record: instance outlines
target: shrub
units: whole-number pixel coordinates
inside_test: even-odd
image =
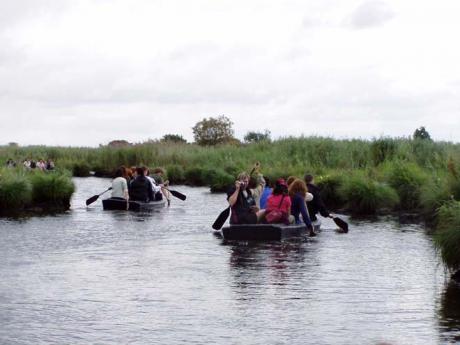
[[[50,206],[70,206],[70,199],[75,189],[73,182],[68,174],[61,174],[53,173],[45,174],[41,172],[38,172],[31,175],[33,203],[45,203]]]
[[[373,181],[362,173],[355,173],[342,182],[344,183],[339,187],[338,191],[342,199],[346,200],[346,204],[351,213],[358,215],[375,214],[380,208],[394,208],[398,203],[398,196],[394,190],[387,185]]]
[[[203,186],[207,184],[203,175],[203,168],[193,167],[185,170],[185,182],[192,185],[199,186]]]
[[[449,270],[455,271],[460,269],[460,250],[459,252],[460,244],[460,202],[456,201],[452,201],[440,207],[438,214],[438,222],[434,238],[435,247],[440,251],[442,260]]]
[[[73,165],[72,173],[73,171],[73,176],[78,177],[85,177],[90,176],[90,167],[87,163],[83,162],[78,162]]]
[[[211,192],[224,192],[228,190],[230,186],[234,183],[235,179],[236,178],[220,169],[218,169],[213,171],[213,172],[209,177],[209,183],[211,187]],[[204,176],[208,176],[206,172]]]
[[[392,159],[395,154],[397,146],[396,141],[390,138],[382,138],[372,142],[370,147],[372,159],[374,163],[374,165],[378,165],[386,160]]]
[[[183,183],[185,180],[185,174],[184,170],[181,165],[174,164],[166,167],[167,175],[167,179],[172,183]]]
[[[344,206],[344,200],[342,196],[339,192],[339,188],[343,183],[343,176],[336,173],[328,175],[324,176],[318,176],[315,181],[320,190],[321,197],[325,204],[329,207],[335,208],[339,208]]]
[[[413,210],[420,207],[420,200],[421,188],[427,179],[426,176],[419,167],[414,164],[399,162],[394,162],[389,168],[387,175],[387,180],[391,187],[393,187],[398,193],[400,200],[400,207],[405,210]]]
[[[442,178],[433,178],[421,187],[420,198],[420,202],[422,213],[426,216],[428,220],[434,221],[438,210],[441,206],[447,202],[452,199],[452,195],[449,189],[446,179]]]
[[[17,171],[9,172],[11,171],[0,170],[0,211],[4,209],[11,210],[21,208],[29,204],[32,198],[32,186],[30,182],[24,174]]]

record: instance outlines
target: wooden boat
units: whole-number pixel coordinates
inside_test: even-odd
[[[137,201],[129,201],[129,206],[128,210],[133,211],[150,211],[157,208],[164,207],[166,203],[165,198],[164,200],[148,202],[148,203]],[[103,208],[105,210],[126,210],[126,200],[118,198],[110,198],[102,200]]]
[[[238,225],[232,225],[222,228],[222,236],[224,240],[263,241],[278,241],[289,238],[302,236],[307,234],[307,227],[303,224],[294,225],[276,224],[242,224]]]

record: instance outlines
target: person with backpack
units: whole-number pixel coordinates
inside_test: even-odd
[[[288,187],[284,179],[279,178],[275,183],[272,194],[268,197],[265,212],[265,218],[268,223],[283,223],[288,224],[294,222],[294,217],[291,216],[291,200],[288,194]]]

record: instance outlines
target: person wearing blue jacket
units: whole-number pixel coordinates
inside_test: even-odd
[[[296,224],[301,224],[303,220],[309,231],[309,236],[316,236],[307,210],[306,203],[307,192],[308,192],[305,182],[300,179],[296,179],[289,185],[288,192],[291,199],[291,213],[294,217]],[[300,216],[303,216],[301,221]]]

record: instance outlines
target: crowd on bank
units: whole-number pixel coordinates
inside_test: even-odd
[[[310,174],[306,174],[303,179],[292,176],[286,180],[282,179],[277,179],[272,185],[268,178],[259,173],[255,177],[251,176],[245,172],[241,172],[234,184],[227,193],[227,199],[231,208],[231,213],[230,224],[284,223],[287,224],[305,224],[309,230],[311,236],[316,236],[313,225],[319,224],[318,213],[324,217],[333,217],[329,212],[321,199],[318,188],[314,183],[314,177]]]
[[[45,171],[55,170],[55,164],[53,160],[51,159],[47,159],[46,161],[43,159],[36,160],[30,159],[27,159],[23,160],[22,165],[25,169],[29,170],[33,170],[35,169]],[[9,168],[14,168],[18,166],[17,162],[10,158],[10,159],[7,160],[6,165]]]
[[[154,168],[151,175],[150,169],[144,166],[142,167],[133,167],[129,168],[122,166],[116,170],[115,177],[112,182],[112,193],[110,197],[124,199],[128,202],[129,200],[145,202],[159,201],[166,197],[169,206],[170,200],[170,196],[167,187],[170,181],[164,180],[165,171],[161,168]]]

